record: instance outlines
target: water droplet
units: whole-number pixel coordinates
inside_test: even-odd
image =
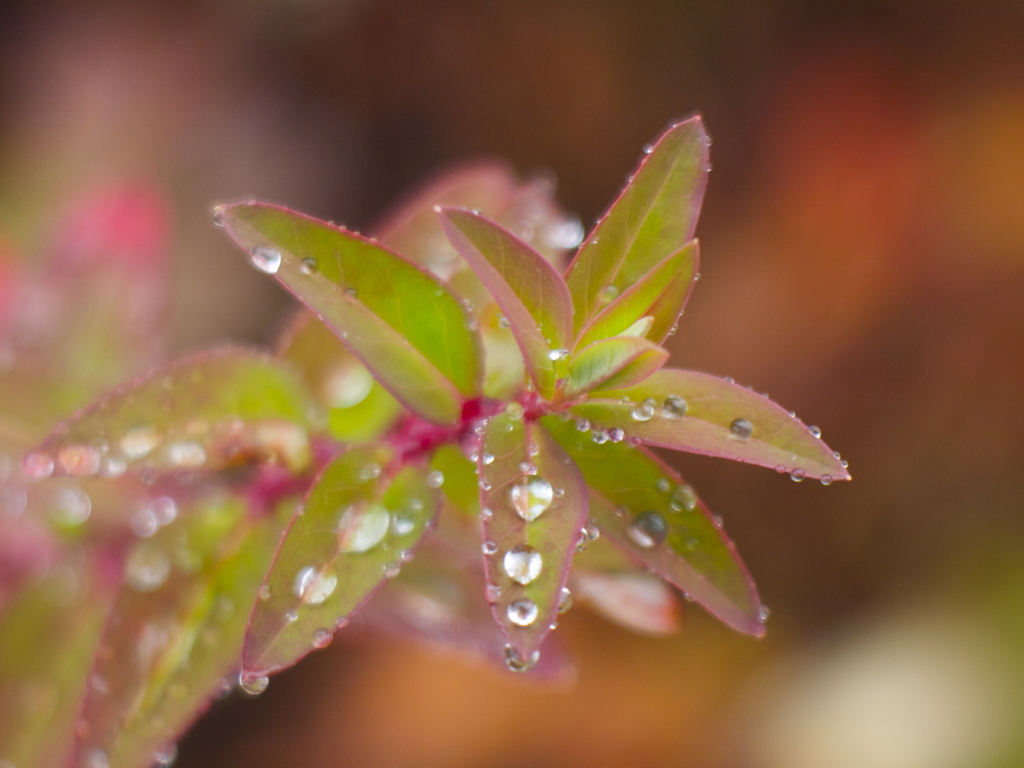
[[[104,750],[97,748],[90,748],[84,752],[81,762],[81,768],[110,768],[110,763],[108,755]]]
[[[119,442],[121,451],[128,460],[133,460],[145,457],[159,444],[161,436],[155,428],[150,426],[140,426],[126,432]]]
[[[604,305],[610,303],[618,297],[619,293],[619,289],[613,285],[608,285],[603,288],[600,295],[601,301]]]
[[[206,463],[207,457],[205,450],[199,443],[192,441],[177,441],[167,445],[166,450],[167,458],[170,464],[179,467],[192,469],[200,467]]]
[[[172,744],[164,749],[154,752],[152,756],[152,768],[170,768],[175,762],[178,755],[177,746]]]
[[[519,402],[511,402],[506,405],[505,412],[506,414],[514,419],[521,419],[524,414],[524,408]]]
[[[64,473],[68,475],[82,477],[96,475],[100,469],[101,452],[92,446],[84,444],[68,444],[60,447],[57,456],[57,464]]]
[[[526,585],[534,581],[540,575],[543,565],[542,554],[528,545],[519,545],[505,552],[503,560],[503,566],[506,573],[512,580],[522,585]]]
[[[500,328],[504,329],[508,329],[511,327],[511,323],[507,317],[503,315],[499,315],[497,323]]]
[[[481,550],[484,555],[491,556],[497,553],[498,549],[497,545],[494,541],[486,540],[481,544]]]
[[[269,680],[267,676],[253,677],[248,677],[241,675],[239,679],[239,686],[243,692],[250,696],[258,696],[266,690],[269,684]]]
[[[564,614],[568,612],[572,606],[573,602],[572,594],[569,588],[563,587],[560,593],[559,601],[557,610],[558,614]]]
[[[337,585],[337,577],[333,571],[326,568],[319,570],[311,566],[307,566],[299,571],[294,579],[293,591],[296,596],[300,598],[303,604],[316,605],[322,604],[334,591]]]
[[[380,476],[381,472],[381,466],[375,462],[370,462],[359,469],[357,473],[358,481],[364,483],[376,478]]]
[[[129,520],[129,525],[132,531],[136,536],[145,538],[153,535],[159,529],[159,524],[152,509],[144,508],[135,512]]]
[[[795,468],[790,473],[790,478],[795,482],[800,482],[804,479],[805,475],[805,471],[800,468]]]
[[[615,427],[609,430],[607,433],[608,440],[611,442],[616,443],[622,442],[625,436],[624,431],[620,428]]]
[[[544,240],[549,247],[568,250],[577,247],[586,235],[581,220],[576,216],[569,216],[548,227],[544,234]]]
[[[389,561],[382,566],[382,571],[385,577],[389,579],[392,579],[398,576],[401,570],[401,566],[399,562]]]
[[[33,451],[26,455],[23,461],[23,472],[29,479],[38,480],[47,478],[52,475],[54,468],[54,459],[50,454],[44,451]]]
[[[506,612],[509,621],[518,626],[528,626],[536,620],[539,612],[537,605],[532,600],[526,599],[519,599],[509,604]]]
[[[770,610],[767,605],[762,605],[759,609],[758,615],[758,619],[761,624],[766,622],[770,615]]]
[[[821,438],[822,433],[820,428],[812,425],[807,427],[808,431],[813,437],[817,438]]]
[[[737,418],[731,422],[729,429],[732,436],[739,439],[745,440],[750,438],[753,432],[753,425],[747,418]]]
[[[59,525],[73,527],[83,524],[90,516],[92,509],[92,499],[83,489],[74,486],[61,489],[54,499],[50,513],[53,520]]]
[[[489,465],[493,463],[495,457],[490,453],[485,452],[479,457],[483,465]]]
[[[649,154],[653,151],[654,147],[652,144],[645,144],[642,149],[643,153],[645,154]]]
[[[280,251],[270,246],[265,245],[261,245],[253,248],[250,252],[250,263],[258,270],[267,274],[276,274],[281,266],[282,258]]]
[[[490,481],[485,478],[481,478],[478,483],[481,490],[488,491],[491,489],[492,485]]]
[[[549,351],[548,356],[549,360],[553,361],[557,361],[562,359],[568,357],[569,352],[566,348],[562,348]]]
[[[164,584],[171,571],[171,562],[164,550],[156,544],[148,543],[142,543],[134,548],[128,556],[125,566],[125,579],[129,587],[137,592],[146,593],[154,592]]]
[[[301,261],[299,268],[301,273],[305,275],[310,275],[315,274],[318,270],[318,264],[316,260],[312,258],[306,258]]]
[[[340,550],[344,552],[362,553],[371,549],[380,543],[387,534],[390,524],[390,514],[386,508],[378,504],[356,504],[345,508],[338,525],[338,540]]]
[[[506,645],[504,651],[505,662],[508,669],[514,672],[523,672],[527,671],[535,666],[539,660],[540,656],[539,651],[534,651],[528,659],[523,659],[518,652],[510,645]]]
[[[585,418],[580,418],[575,421],[575,426],[576,430],[582,433],[588,432],[591,428],[591,424],[589,420]]]
[[[535,475],[537,472],[537,467],[533,462],[529,461],[523,461],[518,464],[520,472],[526,475]]]
[[[484,597],[489,604],[494,604],[501,598],[501,589],[497,584],[489,583],[485,586]]]
[[[333,632],[323,628],[315,630],[312,640],[313,647],[317,649],[323,649],[330,645],[333,639]]]
[[[833,478],[829,474],[825,474],[820,477],[820,481],[822,485],[827,486],[833,482]]]
[[[548,481],[541,476],[536,475],[525,478],[525,481],[512,487],[509,492],[511,502],[517,513],[522,519],[528,522],[535,520],[551,505],[554,496],[552,487]]]
[[[394,535],[401,537],[412,533],[416,527],[416,522],[415,518],[409,516],[395,513],[391,519],[391,528]]]
[[[644,422],[649,421],[654,415],[657,402],[649,398],[635,406],[630,415],[633,420],[639,422]]]
[[[609,441],[609,435],[603,430],[598,429],[594,429],[591,434],[592,441],[596,444],[600,445],[605,443]]]
[[[107,456],[101,461],[100,468],[100,475],[107,477],[119,477],[125,474],[127,470],[127,462],[122,458],[115,456]]]
[[[650,548],[665,541],[668,531],[668,527],[664,519],[657,512],[647,511],[638,514],[627,530],[632,541],[642,548]]]
[[[656,481],[656,489],[661,492],[667,492],[671,489],[672,485],[670,481],[666,478],[662,477]]]
[[[692,512],[697,506],[698,502],[698,498],[696,493],[692,487],[688,485],[681,485],[676,487],[670,499],[669,507],[676,512]]]
[[[662,414],[664,418],[671,420],[676,420],[680,419],[686,414],[687,408],[687,401],[678,395],[669,395],[664,400],[662,406]]]
[[[345,294],[349,297],[354,299],[358,298],[358,293],[357,289],[353,287],[345,288]]]
[[[214,226],[219,227],[224,227],[225,223],[224,219],[225,211],[224,206],[219,205],[214,207],[212,213]]]
[[[493,515],[493,510],[489,507],[485,506],[481,508],[480,516],[481,520],[486,521],[492,519]]]
[[[434,488],[438,488],[442,486],[444,482],[444,476],[442,472],[435,470],[428,473],[426,477],[426,481],[429,487]]]
[[[259,588],[257,595],[259,600],[263,601],[268,600],[271,596],[271,588],[266,583]]]
[[[298,612],[294,610],[285,613],[285,618],[288,623],[295,623],[298,619]]]
[[[844,469],[848,468],[849,464],[849,462],[845,460],[840,460],[840,464]]]

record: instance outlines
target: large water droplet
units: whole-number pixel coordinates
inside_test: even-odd
[[[338,529],[338,539],[340,551],[359,553],[366,552],[380,543],[387,533],[390,523],[390,514],[386,508],[378,504],[359,504],[347,507],[340,518]]]
[[[668,531],[668,527],[664,519],[657,512],[647,511],[637,515],[628,529],[629,536],[637,545],[643,548],[650,548],[665,541]]]
[[[669,395],[664,400],[662,406],[662,414],[666,419],[675,420],[681,419],[686,414],[687,408],[687,402],[681,397],[677,395]]]
[[[515,672],[523,672],[527,671],[535,666],[539,660],[540,656],[539,651],[534,651],[529,658],[525,659],[510,645],[506,645],[504,651],[505,662],[508,669]]]
[[[171,567],[171,562],[165,551],[156,544],[144,543],[135,547],[128,556],[125,567],[125,579],[129,587],[137,592],[146,593],[155,591],[163,585],[170,573]]]
[[[650,420],[655,414],[656,402],[652,399],[648,398],[634,407],[630,415],[633,420],[639,422],[645,422]]]
[[[520,517],[527,522],[533,521],[549,508],[552,502],[554,495],[552,487],[548,481],[542,477],[536,475],[525,478],[525,482],[513,486],[510,490],[510,498],[513,506]]]
[[[514,624],[518,626],[528,626],[536,620],[539,612],[537,605],[532,601],[528,599],[519,599],[509,604],[507,610],[507,618]]]
[[[267,274],[276,274],[280,267],[282,260],[281,253],[275,248],[265,245],[261,245],[253,248],[250,252],[250,263],[258,270]]]
[[[303,604],[316,605],[322,604],[334,591],[337,585],[337,577],[332,570],[326,569],[318,570],[310,565],[299,571],[296,576],[293,587],[294,594],[299,597]]]
[[[239,686],[243,692],[250,696],[258,696],[266,690],[269,684],[269,680],[267,676],[253,677],[247,677],[243,675],[239,679]]]
[[[530,584],[540,575],[543,565],[543,559],[541,553],[527,545],[519,545],[505,552],[503,560],[503,566],[506,573],[512,580],[522,585]]]
[[[729,429],[732,436],[738,439],[746,440],[751,437],[753,430],[753,425],[747,418],[737,418],[731,422]]]

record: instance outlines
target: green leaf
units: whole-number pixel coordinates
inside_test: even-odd
[[[566,355],[572,329],[572,304],[567,287],[558,272],[542,257],[513,235],[487,219],[466,210],[447,208],[442,211],[442,223],[451,242],[485,285],[507,319],[521,349],[528,370],[541,396],[550,399],[555,391],[557,361]]]
[[[578,334],[601,311],[608,296],[621,294],[644,277],[653,268],[692,239],[707,179],[709,139],[698,116],[673,126],[660,137],[620,196],[585,241],[568,270],[566,279],[576,312],[575,329]]]
[[[264,597],[253,609],[242,655],[245,678],[256,679],[287,667],[307,653],[330,642],[334,632],[389,578],[397,575],[437,511],[437,494],[428,482],[426,468],[407,466],[389,480],[384,473],[391,454],[383,449],[354,448],[336,459],[325,469],[309,493],[302,508],[293,519],[266,578]]]
[[[310,461],[308,422],[310,406],[308,395],[289,366],[259,353],[238,349],[229,349],[198,355],[122,387],[90,406],[56,430],[28,460],[41,477],[52,467],[53,474],[81,477],[95,475],[113,476],[126,472],[159,472],[218,469],[251,458],[281,462],[294,472],[304,469]]]
[[[160,529],[154,536],[139,541],[128,555],[125,583],[111,611],[86,691],[75,752],[74,765],[92,765],[100,754],[113,766],[145,766],[153,763],[157,754],[167,750],[211,698],[228,690],[227,679],[237,670],[248,614],[295,501],[281,504],[279,513],[252,521],[241,501],[216,495],[182,511],[177,521]]]
[[[642,336],[658,344],[662,343],[670,333],[682,311],[694,283],[699,257],[698,241],[693,241],[666,258],[619,296],[617,288],[605,291],[600,300],[608,303],[582,331],[576,345],[577,350],[598,340],[622,334],[643,317],[652,317],[650,326]]]
[[[436,276],[371,240],[280,207],[258,204],[240,204],[219,209],[222,223],[237,243],[249,253],[254,264],[268,272],[319,315],[398,400],[430,421],[448,426],[458,423],[463,401],[479,394],[481,352],[477,335],[469,329],[467,316],[457,297]]]
[[[403,411],[402,407],[343,344],[331,330],[310,313],[302,312],[296,319],[282,345],[280,355],[299,370],[307,387],[328,415],[328,429],[332,437],[345,443],[367,443],[380,438],[394,423]]]
[[[644,380],[666,363],[670,355],[666,350],[644,339],[626,336],[619,336],[595,342],[574,355],[570,361],[568,382],[565,388],[565,397],[572,398],[601,386],[622,386]]]
[[[734,547],[722,530],[720,521],[712,516],[693,491],[676,473],[645,450],[622,443],[596,443],[587,435],[576,430],[573,423],[549,416],[542,421],[576,463],[590,488],[590,519],[604,535],[641,563],[664,577],[728,625],[742,632],[759,636],[764,634],[760,600],[755,586]]]
[[[484,537],[484,563],[494,617],[508,641],[514,658],[524,667],[530,667],[538,659],[538,649],[556,619],[573,554],[587,515],[586,487],[578,469],[547,432],[535,422],[524,422],[521,411],[514,408],[487,420],[481,446],[479,473],[481,480],[480,498]]]
[[[586,403],[572,408],[573,414],[603,428],[620,428],[627,434],[651,445],[714,456],[775,468],[779,472],[791,473],[796,478],[818,478],[825,482],[850,479],[850,474],[828,446],[798,419],[770,400],[730,381],[702,373],[663,368],[635,387],[593,393]]]

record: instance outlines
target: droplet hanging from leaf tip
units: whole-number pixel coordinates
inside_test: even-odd
[[[266,690],[269,684],[269,678],[265,676],[252,677],[248,677],[243,674],[239,679],[239,686],[243,692],[250,696],[258,696]]]
[[[532,668],[538,663],[540,656],[539,651],[534,651],[527,659],[523,659],[518,652],[510,645],[506,645],[504,651],[505,662],[508,669],[515,672],[525,672]]]

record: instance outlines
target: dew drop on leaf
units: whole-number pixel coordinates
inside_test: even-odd
[[[258,270],[267,274],[276,274],[281,266],[282,258],[281,253],[275,248],[265,245],[261,245],[253,248],[250,252],[250,263]]]
[[[250,678],[243,675],[239,680],[239,686],[243,692],[250,696],[258,696],[266,690],[269,684],[269,678],[265,676],[255,677]]]
[[[588,432],[591,428],[591,424],[589,420],[584,418],[575,420],[575,426],[576,430],[582,433]]]
[[[81,768],[110,768],[110,763],[108,755],[104,750],[97,748],[92,748],[85,751],[80,764]]]
[[[677,395],[668,395],[665,399],[662,405],[662,414],[664,418],[671,420],[677,420],[682,418],[685,414],[687,410],[687,402],[681,397]]]
[[[670,482],[667,478],[661,477],[656,482],[656,489],[661,492],[668,492],[672,486]]]
[[[630,415],[633,420],[639,422],[645,422],[650,420],[655,414],[656,402],[652,399],[648,398],[634,407]]]
[[[192,441],[179,441],[168,444],[166,449],[167,460],[174,466],[192,469],[200,467],[206,462],[207,456],[204,448],[199,443]]]
[[[567,349],[562,348],[549,351],[548,356],[549,360],[554,361],[558,361],[568,356],[569,352]]]
[[[330,645],[333,638],[333,633],[325,629],[317,629],[314,633],[312,640],[313,648],[322,649]]]
[[[529,626],[536,620],[539,612],[537,606],[532,600],[526,599],[519,599],[509,604],[507,610],[507,614],[509,621],[518,626]]]
[[[426,477],[427,485],[432,488],[438,488],[442,486],[444,482],[444,475],[441,471],[435,470],[428,473]]]
[[[490,556],[496,554],[498,549],[497,545],[494,541],[486,540],[481,544],[481,550],[484,555]]]
[[[825,474],[820,477],[820,481],[822,485],[827,486],[833,482],[833,478],[829,474]]]
[[[225,226],[224,217],[224,207],[219,205],[214,207],[212,213],[214,226],[221,228]]]
[[[549,508],[554,497],[553,488],[547,480],[540,476],[535,475],[525,478],[525,481],[512,487],[509,492],[512,504],[518,515],[527,522],[533,521]]]
[[[486,601],[490,604],[496,603],[501,598],[501,589],[497,584],[489,583],[485,586],[484,594]]]
[[[657,512],[647,511],[638,514],[628,529],[628,533],[633,542],[642,548],[650,548],[665,541],[668,531],[667,523]]]
[[[820,438],[822,433],[820,428],[816,426],[808,426],[807,428],[809,433],[816,438]]]
[[[508,669],[515,672],[523,672],[527,671],[535,666],[540,658],[539,651],[534,651],[528,659],[523,659],[518,652],[510,645],[506,645],[504,651],[505,662]]]
[[[295,579],[293,589],[295,595],[300,598],[303,604],[316,605],[322,604],[334,591],[337,585],[337,576],[331,571],[319,571],[310,565],[298,571]]]
[[[591,434],[592,440],[595,444],[604,444],[610,440],[609,434],[602,430],[598,429],[594,429]]]
[[[33,451],[26,455],[23,462],[23,472],[29,479],[38,480],[47,478],[52,475],[54,468],[54,459],[50,454],[44,451]]]
[[[170,573],[171,567],[171,562],[164,550],[155,544],[145,543],[135,547],[128,556],[125,566],[125,579],[128,586],[136,592],[147,593],[155,591],[163,585]]]
[[[608,440],[613,443],[617,443],[622,442],[625,436],[624,431],[620,428],[615,427],[609,430],[607,433]]]
[[[57,464],[63,472],[69,475],[79,477],[91,476],[97,474],[100,468],[101,454],[97,448],[84,444],[70,444],[60,447],[57,456]]]
[[[121,439],[119,443],[122,452],[128,460],[133,460],[142,458],[152,452],[160,442],[161,436],[155,428],[150,426],[141,426],[129,430]]]
[[[481,455],[480,459],[483,465],[489,465],[493,462],[495,457],[490,453],[485,452]]]
[[[795,482],[800,482],[804,479],[805,475],[805,471],[800,468],[796,468],[790,472],[790,478]]]
[[[378,545],[387,534],[390,523],[390,514],[386,508],[378,504],[356,504],[346,508],[341,516],[338,527],[338,542],[341,551],[351,553],[363,553]]]
[[[619,294],[619,289],[613,285],[606,285],[600,294],[602,303],[607,304],[612,302]]]
[[[526,585],[533,582],[540,575],[543,565],[543,559],[541,553],[527,545],[519,545],[505,552],[503,560],[503,566],[506,573],[512,580],[522,585]]]
[[[306,258],[301,261],[299,269],[302,274],[307,275],[315,274],[318,270],[318,264],[316,260],[312,258]]]
[[[731,422],[729,429],[732,436],[738,439],[746,440],[750,438],[753,432],[753,426],[749,420],[745,418],[737,418]]]
[[[698,501],[697,495],[692,487],[688,485],[679,485],[674,491],[670,499],[669,505],[672,511],[679,512],[685,511],[690,512],[696,508]]]
[[[559,601],[557,610],[558,614],[565,614],[571,609],[573,602],[572,594],[568,587],[563,587],[560,593]]]

